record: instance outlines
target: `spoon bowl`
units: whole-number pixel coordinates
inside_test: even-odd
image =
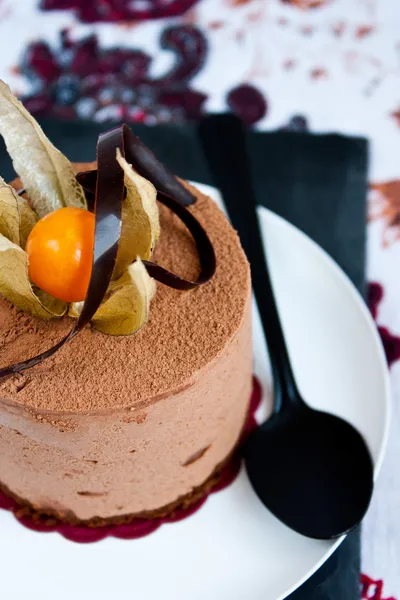
[[[244,450],[247,473],[254,489],[261,500],[278,519],[297,532],[312,538],[326,539],[338,537],[350,531],[366,511],[370,502],[373,486],[373,468],[369,451],[361,435],[346,421],[327,413],[310,409],[304,403],[295,408],[274,415],[250,436]]]

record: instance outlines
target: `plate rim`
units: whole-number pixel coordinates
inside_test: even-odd
[[[336,278],[339,278],[353,300],[368,326],[369,333],[374,344],[379,362],[379,369],[383,377],[382,413],[384,420],[382,439],[378,455],[374,463],[374,486],[377,481],[387,449],[392,411],[390,377],[390,373],[381,339],[376,325],[364,299],[350,278],[329,253],[308,235],[288,220],[262,205],[257,205],[257,212],[260,220],[260,214],[265,213],[269,221],[291,232],[296,237],[309,245],[314,253],[317,253]],[[317,572],[343,542],[347,535],[345,535],[336,540],[332,541],[331,545],[320,559],[300,580],[281,595],[275,600],[283,600],[302,586],[311,576]],[[208,184],[192,181],[191,183],[201,191],[209,196],[220,205],[222,204],[222,196],[217,188]],[[223,206],[225,214],[227,213]]]

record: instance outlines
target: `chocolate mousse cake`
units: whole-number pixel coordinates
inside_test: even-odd
[[[98,525],[166,515],[178,507],[187,506],[209,490],[237,446],[246,419],[252,386],[251,289],[249,267],[235,231],[213,201],[190,185],[172,176],[126,126],[114,129],[99,138],[96,163],[71,165],[50,143],[29,114],[2,83],[0,102],[0,130],[20,178],[10,185],[0,183],[0,214],[14,204],[20,219],[17,242],[14,221],[0,222],[0,488],[23,506],[68,522]],[[43,289],[39,289],[36,272],[31,268],[37,255],[45,265],[48,257],[34,254],[35,233],[40,236],[49,214],[59,216],[62,231],[65,209],[94,214],[93,263],[85,297],[70,300],[45,288],[56,281],[46,266]],[[134,227],[142,247],[129,256],[128,233]],[[26,262],[30,281],[18,276],[17,258]],[[64,180],[76,194],[74,204],[61,188]],[[56,277],[71,277],[61,262]],[[130,215],[126,204],[136,200]],[[38,143],[32,158],[32,140]],[[71,287],[72,298],[79,283]]]

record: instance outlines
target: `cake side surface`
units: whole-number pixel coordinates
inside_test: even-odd
[[[235,447],[244,423],[251,391],[251,293],[249,268],[235,232],[213,202],[193,188],[198,200],[190,209],[205,228],[215,248],[217,263],[216,274],[208,284],[190,292],[178,292],[160,284],[152,302],[149,322],[137,335],[124,337],[107,336],[88,328],[50,359],[23,374],[10,377],[0,383],[0,482],[14,494],[38,509],[84,521],[97,517],[104,519],[156,511],[191,493],[205,482]],[[0,365],[24,359],[49,347],[71,328],[71,319],[42,321],[29,316],[0,299]],[[192,237],[176,217],[160,207],[161,235],[153,260],[185,277],[196,278],[200,267]],[[78,165],[80,171],[88,165]]]
[[[246,417],[251,391],[251,335],[249,326],[251,308],[248,302],[244,320],[246,324],[218,359],[205,369],[192,385],[176,394],[165,397],[145,408],[129,411],[119,409],[112,414],[79,415],[74,419],[47,421],[43,418],[32,419],[31,413],[21,416],[19,408],[9,406],[1,411],[0,446],[0,481],[17,496],[26,500],[34,507],[69,519],[87,521],[96,517],[105,519],[128,514],[152,513],[191,493],[204,482],[229,455],[237,444]]]

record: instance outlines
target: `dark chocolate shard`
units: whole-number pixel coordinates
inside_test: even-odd
[[[180,204],[173,198],[159,191],[156,198],[175,213],[186,226],[190,232],[196,243],[200,259],[201,271],[197,279],[194,281],[187,280],[167,270],[163,267],[155,263],[148,261],[143,261],[149,274],[158,281],[173,288],[183,290],[188,290],[208,282],[215,273],[216,263],[215,252],[206,232],[197,220],[185,207]]]
[[[214,250],[207,234],[195,217],[185,208],[194,201],[187,202],[186,191],[192,199],[196,199],[158,160],[154,155],[131,131],[127,125],[123,125],[115,129],[121,133],[121,146],[124,150],[123,154],[128,162],[136,169],[138,173],[148,179],[157,188],[157,199],[173,211],[188,228],[196,243],[200,258],[201,272],[195,281],[187,280],[167,270],[163,267],[150,261],[143,261],[149,274],[158,281],[175,289],[188,290],[208,282],[215,272],[216,262]],[[89,206],[94,195],[97,178],[97,170],[78,173],[77,179],[84,189]],[[174,190],[173,194],[166,190]]]

